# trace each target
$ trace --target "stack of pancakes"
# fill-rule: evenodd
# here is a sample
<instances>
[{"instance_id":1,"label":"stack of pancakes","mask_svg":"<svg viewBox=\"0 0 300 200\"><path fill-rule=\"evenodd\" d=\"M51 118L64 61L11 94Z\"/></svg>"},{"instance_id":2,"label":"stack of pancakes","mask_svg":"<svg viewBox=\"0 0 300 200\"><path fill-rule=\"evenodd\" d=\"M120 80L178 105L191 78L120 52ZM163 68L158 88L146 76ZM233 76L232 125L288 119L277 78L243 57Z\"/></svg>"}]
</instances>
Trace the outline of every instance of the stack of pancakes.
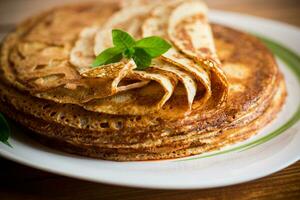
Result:
<instances>
[{"instance_id":1,"label":"stack of pancakes","mask_svg":"<svg viewBox=\"0 0 300 200\"><path fill-rule=\"evenodd\" d=\"M41 142L61 150L81 155L105 159L123 161L167 159L188 156L218 149L226 145L247 139L272 120L282 107L286 94L285 83L272 54L268 50L259 40L252 36L224 26L208 23L206 6L200 0L174 0L162 3L158 1L137 1L133 4L98 3L59 7L31 18L19 25L14 32L10 33L3 42L1 49L0 84L0 111L31 130ZM154 35L162 37L171 43L172 47L168 52L153 60L151 66L144 71L137 70L133 60L124 59L117 63L92 68L92 62L101 51L112 46L111 37L111 30L116 28L124 30L138 39Z\"/></svg>"}]
</instances>

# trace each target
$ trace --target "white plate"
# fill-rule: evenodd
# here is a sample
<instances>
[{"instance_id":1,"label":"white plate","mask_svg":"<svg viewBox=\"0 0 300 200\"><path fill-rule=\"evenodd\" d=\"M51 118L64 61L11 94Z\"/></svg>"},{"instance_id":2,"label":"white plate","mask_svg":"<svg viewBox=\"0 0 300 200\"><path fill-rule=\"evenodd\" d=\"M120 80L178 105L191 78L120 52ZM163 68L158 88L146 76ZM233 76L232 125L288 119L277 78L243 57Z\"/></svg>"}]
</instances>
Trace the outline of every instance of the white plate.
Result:
<instances>
[{"instance_id":1,"label":"white plate","mask_svg":"<svg viewBox=\"0 0 300 200\"><path fill-rule=\"evenodd\" d=\"M300 74L300 58L287 51L279 48L279 51L283 52L283 58L287 59L294 66L293 70L279 58L278 60L279 65L285 76L289 93L286 104L276 120L251 139L219 151L176 160L143 162L116 162L91 159L72 155L56 151L45 147L28 138L22 134L18 134L14 131L10 143L14 146L12 148L0 143L0 154L4 157L26 165L47 171L67 176L98 182L130 186L150 188L185 189L200 188L209 188L235 184L259 178L270 174L282 169L295 162L300 159L300 124L299 124L300 84L299 80ZM242 30L258 34L277 42L283 44L298 55L300 54L300 29L280 23L255 17L219 11L211 11L211 21L230 26Z\"/></svg>"}]
</instances>

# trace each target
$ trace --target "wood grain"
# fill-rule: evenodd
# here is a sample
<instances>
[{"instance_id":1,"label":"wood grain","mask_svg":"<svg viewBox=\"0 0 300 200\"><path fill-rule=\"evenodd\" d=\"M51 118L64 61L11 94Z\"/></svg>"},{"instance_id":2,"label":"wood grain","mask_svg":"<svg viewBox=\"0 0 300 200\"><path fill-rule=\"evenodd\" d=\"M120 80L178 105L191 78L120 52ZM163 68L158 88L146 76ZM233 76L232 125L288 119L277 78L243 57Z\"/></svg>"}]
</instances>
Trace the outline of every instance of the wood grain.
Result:
<instances>
[{"instance_id":1,"label":"wood grain","mask_svg":"<svg viewBox=\"0 0 300 200\"><path fill-rule=\"evenodd\" d=\"M201 190L157 190L141 189L113 186L77 180L44 172L13 163L4 159L0 160L1 165L0 184L0 199L6 199L21 200L25 199L40 200L40 199L51 200L55 199L62 200L69 200L78 199L82 200L111 199L134 200L142 199L145 200L184 200L213 199L235 199L239 200L266 199L300 199L300 161L293 165L285 169L270 176L251 182L222 188Z\"/></svg>"},{"instance_id":2,"label":"wood grain","mask_svg":"<svg viewBox=\"0 0 300 200\"><path fill-rule=\"evenodd\" d=\"M26 199L39 200L43 199L60 200L78 200L111 199L134 200L142 199L145 200L171 200L228 199L246 200L259 199L300 199L300 161L281 171L267 177L247 183L232 186L213 189L201 190L178 190L174 191L166 190L153 190L132 188L113 186L83 181L56 175L20 165L4 159L0 159L0 200L22 200ZM300 1L294 0L207 0L208 5L212 8L237 12L273 19L288 23L293 25L300 26ZM47 8L55 5L73 1L75 0L42 0L0 0L0 32L6 31L22 19Z\"/></svg>"}]
</instances>

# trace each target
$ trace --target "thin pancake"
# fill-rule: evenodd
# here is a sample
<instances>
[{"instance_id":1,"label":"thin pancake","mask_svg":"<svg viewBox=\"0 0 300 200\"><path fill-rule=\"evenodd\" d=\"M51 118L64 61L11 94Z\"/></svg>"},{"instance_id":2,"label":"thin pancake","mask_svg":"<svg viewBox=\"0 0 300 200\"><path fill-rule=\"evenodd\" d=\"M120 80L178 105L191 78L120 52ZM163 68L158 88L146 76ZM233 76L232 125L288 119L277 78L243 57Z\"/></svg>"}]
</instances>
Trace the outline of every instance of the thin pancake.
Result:
<instances>
[{"instance_id":1,"label":"thin pancake","mask_svg":"<svg viewBox=\"0 0 300 200\"><path fill-rule=\"evenodd\" d=\"M217 76L223 87L224 92L223 93L222 102L226 99L228 87L228 83L225 75L220 68L221 64L216 53L215 47L211 30L207 17L207 8L205 4L201 1L197 0L191 0L186 2L182 3L173 10L171 14L169 19L168 36L175 46L186 55L190 56L192 58L198 63L202 66L211 71L213 75ZM186 12L187 9L190 12Z\"/></svg>"},{"instance_id":2,"label":"thin pancake","mask_svg":"<svg viewBox=\"0 0 300 200\"><path fill-rule=\"evenodd\" d=\"M197 84L203 84L207 91L201 100L197 105L203 105L210 96L211 91L209 79L206 72L201 68L197 66L191 70L187 71L182 71L182 68L179 69L171 64L167 64L162 61L157 61L153 66L158 69L169 72L171 70L173 74L175 74L178 80L182 82L186 91L188 102L189 109L190 107L191 109L194 98L196 94L197 86L195 83L191 74L196 74L201 83ZM106 38L110 36L110 30L114 28L123 27L128 31L133 23L130 23L130 25L125 25L128 21L128 19L137 18L143 18L146 13L150 11L151 6L144 6L141 10L137 10L132 8L125 8L113 15L111 19L104 25L104 29L102 30L99 29L96 33L95 48L95 55L106 48L110 47L112 44L111 39ZM134 108L135 104L132 100L129 101L125 101L121 104L120 100L119 103L120 105L113 106L105 104L111 100L107 99L102 100L100 99L90 103L84 107L89 110L95 110L99 112L103 112L113 114L145 114L147 109L149 113L150 109L143 108L139 104L139 109ZM125 99L124 95L125 95L128 100L132 97L126 94L120 94L119 96L113 97L112 102L114 102L113 98L114 99ZM187 70L191 64L196 64L191 61L187 60L184 62ZM159 103L159 108L163 106L171 96L169 95L167 99L162 99L163 104ZM131 111L127 105L130 101L133 108ZM91 60L88 56L87 58L83 58L84 61L86 59L91 61ZM139 30L135 28L136 32L134 34L135 36ZM140 73L134 71L130 74ZM166 70L161 66L166 66L167 70ZM89 42L90 46L94 44L91 42ZM173 93L174 89L173 91L169 91L169 94ZM87 63L89 67L92 63ZM148 103L144 107L149 107ZM83 42L87 39L82 38ZM77 43L81 44L80 39ZM134 97L135 101L140 98L135 98ZM92 41L92 37L88 40ZM136 87L143 84L138 85L135 84ZM86 29L82 31L85 33ZM166 87L165 89L167 92L168 90ZM132 9L136 11L132 12ZM90 30L94 30L92 27ZM83 53L78 55L84 55ZM75 45L75 50L77 50ZM193 72L190 74L189 72Z\"/></svg>"},{"instance_id":3,"label":"thin pancake","mask_svg":"<svg viewBox=\"0 0 300 200\"><path fill-rule=\"evenodd\" d=\"M172 47L169 51L162 56L162 59L181 68L186 71L193 75L197 81L205 87L206 91L204 98L203 104L210 98L211 94L211 85L209 75L203 68L192 61L188 59L183 55L176 49ZM162 6L157 7L152 11L151 16L146 19L144 23L142 28L144 37L155 35L163 37L167 40L169 38L167 33L168 29L168 25L169 19L173 9L177 7L180 1L172 1L171 3L167 3ZM198 106L199 108L199 103Z\"/></svg>"}]
</instances>

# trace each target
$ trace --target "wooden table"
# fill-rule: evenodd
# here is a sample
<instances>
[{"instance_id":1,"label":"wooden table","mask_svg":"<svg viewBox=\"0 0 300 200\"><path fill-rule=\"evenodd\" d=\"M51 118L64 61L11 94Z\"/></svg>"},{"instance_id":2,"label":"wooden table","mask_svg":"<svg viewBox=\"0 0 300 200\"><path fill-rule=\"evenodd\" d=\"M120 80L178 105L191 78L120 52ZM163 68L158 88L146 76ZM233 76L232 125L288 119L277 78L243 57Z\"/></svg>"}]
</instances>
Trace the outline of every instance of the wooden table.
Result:
<instances>
[{"instance_id":1,"label":"wooden table","mask_svg":"<svg viewBox=\"0 0 300 200\"><path fill-rule=\"evenodd\" d=\"M213 199L300 199L300 161L285 169L270 176L251 182L228 187L203 190L179 190L175 191L163 190L154 190L120 187L94 183L78 180L44 172L23 166L4 159L0 158L0 199L3 200L9 199L10 200L18 199L22 200L29 199L38 199L65 200L69 199L76 200L111 199L142 199L161 200L168 199L177 200L182 199L186 200ZM273 19L300 26L300 1L292 0L209 0L207 4L212 8L245 13ZM14 24L25 17L44 9L50 5L61 4L63 0L0 0L0 32L10 29Z\"/></svg>"}]
</instances>

